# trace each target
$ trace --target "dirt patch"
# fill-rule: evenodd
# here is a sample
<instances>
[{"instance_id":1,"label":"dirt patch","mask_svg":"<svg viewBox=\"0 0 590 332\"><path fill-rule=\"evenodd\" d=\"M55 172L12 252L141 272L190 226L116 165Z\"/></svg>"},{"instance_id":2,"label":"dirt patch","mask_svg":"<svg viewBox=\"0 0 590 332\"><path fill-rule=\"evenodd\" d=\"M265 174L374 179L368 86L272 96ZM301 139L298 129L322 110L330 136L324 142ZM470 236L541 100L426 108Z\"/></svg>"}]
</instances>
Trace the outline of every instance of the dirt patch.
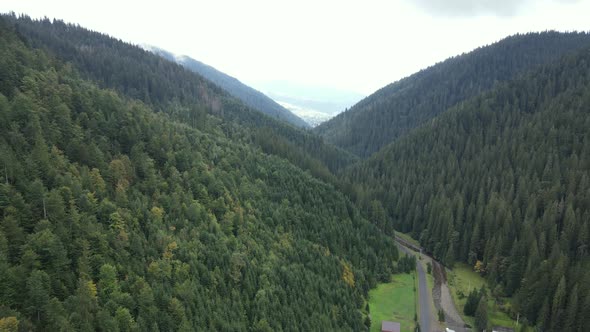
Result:
<instances>
[{"instance_id":1,"label":"dirt patch","mask_svg":"<svg viewBox=\"0 0 590 332\"><path fill-rule=\"evenodd\" d=\"M446 281L441 270L440 263L439 265L436 261L432 260L433 267L432 271L434 279L434 287L432 291L432 294L435 306L437 310L440 310L441 306L441 284Z\"/></svg>"},{"instance_id":2,"label":"dirt patch","mask_svg":"<svg viewBox=\"0 0 590 332\"><path fill-rule=\"evenodd\" d=\"M432 291L433 300L437 311L443 309L445 316L445 321L447 326L457 332L470 331L470 329L464 327L465 325L455 306L451 296L450 291L446 283L446 270L442 265L434 260L432 260L433 267L434 287Z\"/></svg>"}]
</instances>

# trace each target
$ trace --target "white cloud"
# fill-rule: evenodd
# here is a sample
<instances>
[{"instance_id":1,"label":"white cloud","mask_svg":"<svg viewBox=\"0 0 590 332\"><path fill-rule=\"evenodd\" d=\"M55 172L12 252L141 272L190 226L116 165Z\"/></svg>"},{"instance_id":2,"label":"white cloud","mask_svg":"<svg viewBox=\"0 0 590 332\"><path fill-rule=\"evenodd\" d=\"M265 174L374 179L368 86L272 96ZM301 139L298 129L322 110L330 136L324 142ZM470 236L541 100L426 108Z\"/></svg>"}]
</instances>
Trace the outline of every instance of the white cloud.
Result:
<instances>
[{"instance_id":1,"label":"white cloud","mask_svg":"<svg viewBox=\"0 0 590 332\"><path fill-rule=\"evenodd\" d=\"M445 16L460 17L480 15L513 16L518 16L528 9L537 6L540 2L562 4L573 4L580 3L581 0L515 0L425 0L408 0L412 4L434 16Z\"/></svg>"},{"instance_id":2,"label":"white cloud","mask_svg":"<svg viewBox=\"0 0 590 332\"><path fill-rule=\"evenodd\" d=\"M92 2L57 0L53 1L1 0L0 11L24 12L34 17L57 17L138 44L143 43L160 47L177 54L185 54L221 70L245 82L283 80L342 88L367 94L393 81L446 58L498 40L513 33L551 29L568 30L589 30L590 24L586 14L590 12L589 1L575 1L525 0L513 5L507 0L496 0L502 6L491 8L491 2L484 0L478 8L466 7L467 0L419 0L420 7L409 0L369 0L363 1L309 0L279 1L275 0L147 1L121 1L107 0ZM462 15L447 15L438 3L443 3ZM525 10L518 10L526 2Z\"/></svg>"}]
</instances>

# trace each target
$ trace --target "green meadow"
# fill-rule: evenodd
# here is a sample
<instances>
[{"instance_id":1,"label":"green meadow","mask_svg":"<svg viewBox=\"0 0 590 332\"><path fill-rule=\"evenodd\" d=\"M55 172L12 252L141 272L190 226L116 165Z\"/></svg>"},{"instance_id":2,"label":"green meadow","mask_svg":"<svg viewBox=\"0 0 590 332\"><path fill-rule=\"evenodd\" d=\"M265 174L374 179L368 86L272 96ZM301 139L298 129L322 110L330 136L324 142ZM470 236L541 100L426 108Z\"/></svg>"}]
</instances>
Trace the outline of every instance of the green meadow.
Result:
<instances>
[{"instance_id":1,"label":"green meadow","mask_svg":"<svg viewBox=\"0 0 590 332\"><path fill-rule=\"evenodd\" d=\"M416 312L416 297L414 285L415 285L414 274L397 274L392 276L392 281L388 283L380 284L369 292L369 304L372 322L370 331L380 331L382 320L395 321L401 323L401 332L410 332L414 331L415 324L414 319Z\"/></svg>"}]
</instances>

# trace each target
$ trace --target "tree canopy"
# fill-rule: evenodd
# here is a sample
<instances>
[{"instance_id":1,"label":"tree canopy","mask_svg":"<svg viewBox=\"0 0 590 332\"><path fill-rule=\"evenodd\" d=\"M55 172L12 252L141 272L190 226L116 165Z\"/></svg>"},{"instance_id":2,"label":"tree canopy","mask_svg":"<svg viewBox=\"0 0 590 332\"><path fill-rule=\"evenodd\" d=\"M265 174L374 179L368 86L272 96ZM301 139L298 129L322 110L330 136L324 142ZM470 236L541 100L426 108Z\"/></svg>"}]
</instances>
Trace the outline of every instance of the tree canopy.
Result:
<instances>
[{"instance_id":1,"label":"tree canopy","mask_svg":"<svg viewBox=\"0 0 590 332\"><path fill-rule=\"evenodd\" d=\"M242 134L252 124L229 123L204 103L206 128L181 121L182 117L174 117L174 104L146 102L121 89L105 89L107 85L90 80L77 66L52 52L37 48L14 23L15 17L0 17L0 73L0 111L0 316L2 327L44 331L97 330L145 331L245 330L365 330L363 308L369 289L395 272L398 255L392 240L365 219L351 201L329 184L276 155L264 153L260 146ZM106 62L93 62L97 73L113 65ZM86 52L93 53L94 42L88 41ZM58 24L43 21L26 24Z\"/></svg>"},{"instance_id":2,"label":"tree canopy","mask_svg":"<svg viewBox=\"0 0 590 332\"><path fill-rule=\"evenodd\" d=\"M562 59L455 106L382 150L366 161L353 166L342 173L355 200L370 215L375 201L384 202L385 218L377 224L386 231L393 229L411 233L436 258L451 267L455 261L467 262L484 275L497 296L514 296L512 314L520 313L544 330L556 330L566 322L565 316L583 317L586 311L576 304L590 293L589 253L590 193L590 88L590 52L587 48L567 55ZM589 328L583 322L579 331Z\"/></svg>"},{"instance_id":3,"label":"tree canopy","mask_svg":"<svg viewBox=\"0 0 590 332\"><path fill-rule=\"evenodd\" d=\"M113 38L56 20L34 20L12 14L0 16L0 299L0 328L11 330L122 330L126 331L211 330L227 331L366 330L369 322L365 305L369 289L395 272L412 271L414 258L399 258L392 236L395 230L412 234L433 257L450 267L457 261L467 262L489 281L490 294L470 293L464 313L475 316L478 328L488 326L486 296L514 299L506 311L543 331L587 331L590 327L590 112L590 37L584 33L547 32L515 36L436 65L382 89L316 131L328 140L253 110L206 79L156 55Z\"/></svg>"}]
</instances>

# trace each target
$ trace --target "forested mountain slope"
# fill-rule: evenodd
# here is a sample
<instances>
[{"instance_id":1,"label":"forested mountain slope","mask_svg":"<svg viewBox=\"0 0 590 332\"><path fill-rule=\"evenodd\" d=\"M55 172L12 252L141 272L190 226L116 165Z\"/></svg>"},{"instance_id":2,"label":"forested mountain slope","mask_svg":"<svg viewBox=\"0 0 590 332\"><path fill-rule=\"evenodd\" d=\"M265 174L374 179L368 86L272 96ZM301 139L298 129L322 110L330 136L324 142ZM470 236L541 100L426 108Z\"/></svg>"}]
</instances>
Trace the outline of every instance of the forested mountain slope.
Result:
<instances>
[{"instance_id":1,"label":"forested mountain slope","mask_svg":"<svg viewBox=\"0 0 590 332\"><path fill-rule=\"evenodd\" d=\"M447 60L385 87L360 102L347 111L313 129L328 141L357 155L364 157L368 156L454 105L488 90L499 82L507 81L539 65L558 58L568 52L590 44L590 35L583 33L570 33L544 32L513 36L496 43Z\"/></svg>"},{"instance_id":2,"label":"forested mountain slope","mask_svg":"<svg viewBox=\"0 0 590 332\"><path fill-rule=\"evenodd\" d=\"M332 187L281 158L262 153L258 147L227 130L227 123L209 115L196 117L188 124L176 121L166 101L145 103L159 92L138 92L147 100L139 101L117 91L106 90L83 78L89 75L51 53L31 48L32 44L10 20L0 16L0 240L0 317L3 323L17 322L22 330L53 331L207 331L365 330L362 310L369 287L392 273L397 254L393 241L360 216L354 205ZM161 87L181 99L189 96L180 87ZM208 112L216 103L204 103L199 106ZM216 90L201 82L205 94ZM151 75L138 70L137 79ZM86 52L96 52L94 46L86 45ZM112 68L107 56L103 68ZM47 33L57 33L48 26ZM241 130L236 123L229 127Z\"/></svg>"},{"instance_id":3,"label":"forested mountain slope","mask_svg":"<svg viewBox=\"0 0 590 332\"><path fill-rule=\"evenodd\" d=\"M544 331L589 331L590 324L590 48L586 48L514 81L500 84L493 90L460 104L427 123L348 171L344 175L355 189L357 199L374 211L375 221L382 228L410 232L437 258L451 266L457 259L473 265L479 260L494 293L499 296L515 296L512 312Z\"/></svg>"},{"instance_id":4,"label":"forested mountain slope","mask_svg":"<svg viewBox=\"0 0 590 332\"><path fill-rule=\"evenodd\" d=\"M2 15L8 24L12 26L30 47L41 49L73 66L82 78L91 80L103 88L113 89L130 98L141 100L151 107L166 114L171 118L205 131L220 129L233 138L252 142L259 145L265 152L278 155L307 170L316 176L335 183L332 173L354 162L357 158L353 155L330 144L325 144L322 138L268 116L247 106L198 74L186 69L180 65L137 47L108 36L57 20L33 20L27 16Z\"/></svg>"},{"instance_id":5,"label":"forested mountain slope","mask_svg":"<svg viewBox=\"0 0 590 332\"><path fill-rule=\"evenodd\" d=\"M187 56L177 56L165 50L150 46L149 50L171 61L177 62L192 71L202 76L227 91L233 96L239 99L251 108L258 110L272 117L292 124L298 127L306 128L310 128L309 124L261 92L244 84L237 79L199 61Z\"/></svg>"}]
</instances>

